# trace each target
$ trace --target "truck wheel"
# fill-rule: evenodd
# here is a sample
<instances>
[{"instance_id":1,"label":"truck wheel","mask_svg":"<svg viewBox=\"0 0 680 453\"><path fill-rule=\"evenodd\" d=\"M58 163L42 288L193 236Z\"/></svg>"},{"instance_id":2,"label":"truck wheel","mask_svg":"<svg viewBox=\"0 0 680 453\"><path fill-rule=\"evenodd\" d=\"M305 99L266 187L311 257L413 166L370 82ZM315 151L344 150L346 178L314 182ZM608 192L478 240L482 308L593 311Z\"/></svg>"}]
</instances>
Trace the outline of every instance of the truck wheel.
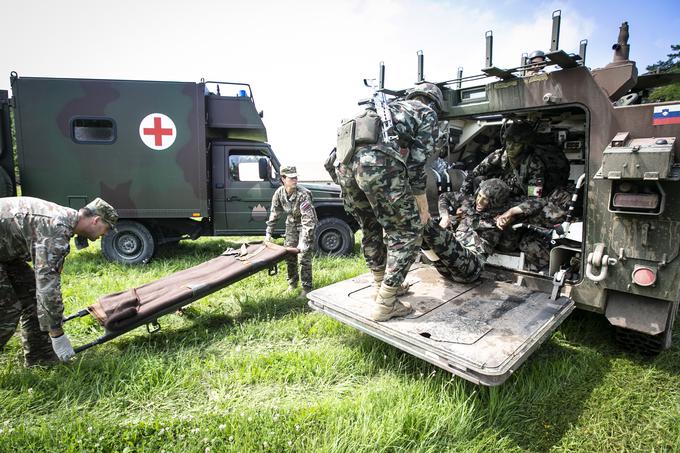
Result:
<instances>
[{"instance_id":1,"label":"truck wheel","mask_svg":"<svg viewBox=\"0 0 680 453\"><path fill-rule=\"evenodd\" d=\"M347 255L352 251L354 244L354 236L350 227L344 220L330 217L322 219L318 224L316 228L316 243L317 249L320 253L335 256Z\"/></svg>"},{"instance_id":2,"label":"truck wheel","mask_svg":"<svg viewBox=\"0 0 680 453\"><path fill-rule=\"evenodd\" d=\"M111 231L102 238L102 252L107 260L127 264L146 264L152 257L155 251L155 244L153 236L145 226L135 221L122 220L117 223L116 227L117 231Z\"/></svg>"},{"instance_id":3,"label":"truck wheel","mask_svg":"<svg viewBox=\"0 0 680 453\"><path fill-rule=\"evenodd\" d=\"M656 335L647 334L620 327L615 327L615 339L619 345L628 350L646 356L654 356L660 353L663 349L663 342L664 332Z\"/></svg>"},{"instance_id":4,"label":"truck wheel","mask_svg":"<svg viewBox=\"0 0 680 453\"><path fill-rule=\"evenodd\" d=\"M12 181L5 169L0 167L0 197L10 197L14 195L13 190L13 186Z\"/></svg>"}]
</instances>

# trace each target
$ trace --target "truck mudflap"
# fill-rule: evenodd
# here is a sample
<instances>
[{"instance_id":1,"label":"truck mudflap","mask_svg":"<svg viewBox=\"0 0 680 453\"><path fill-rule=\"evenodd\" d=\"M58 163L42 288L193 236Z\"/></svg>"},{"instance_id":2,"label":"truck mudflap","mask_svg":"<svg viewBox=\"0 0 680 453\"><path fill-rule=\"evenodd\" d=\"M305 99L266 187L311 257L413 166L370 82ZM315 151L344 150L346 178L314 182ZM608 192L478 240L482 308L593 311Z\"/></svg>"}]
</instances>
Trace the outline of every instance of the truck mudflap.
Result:
<instances>
[{"instance_id":1,"label":"truck mudflap","mask_svg":"<svg viewBox=\"0 0 680 453\"><path fill-rule=\"evenodd\" d=\"M106 333L94 341L76 348L75 352L81 352L91 347L113 339L142 325L146 325L150 334L160 328L157 321L159 317L174 312L180 308L260 271L269 268L271 276L276 273L276 264L292 253L298 253L297 249L268 243L245 244L239 249L228 249L219 256L199 265L174 273L155 281L120 292L102 296L96 303L65 318L65 322L79 317L92 315L104 329Z\"/></svg>"},{"instance_id":2,"label":"truck mudflap","mask_svg":"<svg viewBox=\"0 0 680 453\"><path fill-rule=\"evenodd\" d=\"M313 291L308 295L310 307L413 355L474 383L489 386L501 385L550 335L574 309L574 302L564 296L552 301L549 294L530 290L510 283L483 279L467 284L456 283L443 278L432 266L417 264L411 270L406 280L411 284L410 291L400 299L413 305L414 312L406 317L393 319L386 322L374 322L369 318L374 295L371 274L366 274Z\"/></svg>"}]
</instances>

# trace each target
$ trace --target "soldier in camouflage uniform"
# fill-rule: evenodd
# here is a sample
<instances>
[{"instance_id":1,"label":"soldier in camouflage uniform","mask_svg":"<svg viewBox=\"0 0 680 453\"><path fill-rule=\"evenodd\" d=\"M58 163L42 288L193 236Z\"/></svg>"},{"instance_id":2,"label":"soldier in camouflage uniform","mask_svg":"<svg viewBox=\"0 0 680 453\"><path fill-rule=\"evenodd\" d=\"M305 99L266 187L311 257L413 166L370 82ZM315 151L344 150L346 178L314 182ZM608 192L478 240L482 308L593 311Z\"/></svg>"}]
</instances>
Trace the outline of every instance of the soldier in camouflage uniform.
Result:
<instances>
[{"instance_id":1,"label":"soldier in camouflage uniform","mask_svg":"<svg viewBox=\"0 0 680 453\"><path fill-rule=\"evenodd\" d=\"M507 130L505 134L505 146L495 151L489 155L468 174L460 190L461 194L473 194L475 184L490 178L500 178L509 186L512 195L542 197L546 173L546 169L543 161L534 151L532 144L534 136L533 128L527 123L513 123Z\"/></svg>"},{"instance_id":2,"label":"soldier in camouflage uniform","mask_svg":"<svg viewBox=\"0 0 680 453\"><path fill-rule=\"evenodd\" d=\"M312 288L312 260L314 252L315 234L315 229L318 222L313 203L312 193L307 189L297 185L298 179L296 167L292 166L283 166L280 173L283 185L276 190L273 196L269 218L267 222L265 241L270 241L277 221L281 214L286 213L285 246L298 248L299 252L298 256L290 256L286 258L289 289L294 290L297 286L301 276L302 289L301 296L304 297ZM298 273L298 260L300 269Z\"/></svg>"},{"instance_id":3,"label":"soldier in camouflage uniform","mask_svg":"<svg viewBox=\"0 0 680 453\"><path fill-rule=\"evenodd\" d=\"M363 230L362 249L367 263L373 274L377 290L376 303L372 316L375 321L383 321L410 313L410 305L396 299L397 294L402 288L407 272L416 258L423 225L429 217L426 195L426 180L425 163L433 153L437 130L437 111L442 107L443 97L438 87L428 83L423 83L408 91L406 99L390 102L389 107L398 139L397 143L382 143L382 135L375 144L357 145L351 160L337 166L337 175L342 189L346 210L354 216Z\"/></svg>"},{"instance_id":4,"label":"soldier in camouflage uniform","mask_svg":"<svg viewBox=\"0 0 680 453\"><path fill-rule=\"evenodd\" d=\"M94 241L108 232L115 224L118 218L116 211L107 203L97 198L79 211L31 197L9 197L0 199L0 350L8 342L20 322L25 362L27 366L53 362L58 359L66 361L75 354L69 340L62 330L63 308L60 281L60 275L65 258L69 251L69 240L75 234ZM33 269L28 265L28 261L32 261Z\"/></svg>"},{"instance_id":5,"label":"soldier in camouflage uniform","mask_svg":"<svg viewBox=\"0 0 680 453\"><path fill-rule=\"evenodd\" d=\"M426 225L423 232L424 243L430 250L424 250L425 255L430 259L437 270L446 277L458 282L471 282L478 278L489 255L491 255L502 234L502 230L497 227L495 218L507 209L507 201L510 190L507 184L500 179L494 178L481 182L474 199L466 199L463 204L463 208L466 214L460 218L455 230L441 227L431 218Z\"/></svg>"}]
</instances>

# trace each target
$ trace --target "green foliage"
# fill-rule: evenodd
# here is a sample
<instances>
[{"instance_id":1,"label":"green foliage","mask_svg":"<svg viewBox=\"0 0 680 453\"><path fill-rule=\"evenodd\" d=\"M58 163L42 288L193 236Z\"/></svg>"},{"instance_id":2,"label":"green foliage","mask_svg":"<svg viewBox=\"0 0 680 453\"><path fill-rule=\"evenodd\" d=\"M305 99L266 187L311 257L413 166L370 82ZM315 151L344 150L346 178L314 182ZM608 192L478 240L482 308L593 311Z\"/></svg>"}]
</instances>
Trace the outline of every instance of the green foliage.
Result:
<instances>
[{"instance_id":1,"label":"green foliage","mask_svg":"<svg viewBox=\"0 0 680 453\"><path fill-rule=\"evenodd\" d=\"M478 452L497 451L672 451L680 442L680 349L676 346L650 361L621 351L612 341L610 327L602 316L581 312L574 313L546 344L500 388L478 387L309 309L303 300L286 290L285 264L274 277L262 272L192 304L182 316L174 314L161 318L162 331L149 336L143 327L79 355L74 363L46 369L23 369L19 338L12 339L0 357L0 451L188 452L257 451L367 451ZM65 263L63 286L67 314L91 304L98 296L140 284L213 257L237 241L212 238L165 248L149 266L130 267L104 262L96 246L70 254ZM315 284L319 287L366 272L364 262L357 254L347 258L319 258L314 261ZM80 318L65 326L74 344L81 344L103 333L91 318Z\"/></svg>"},{"instance_id":2,"label":"green foliage","mask_svg":"<svg viewBox=\"0 0 680 453\"><path fill-rule=\"evenodd\" d=\"M647 66L647 71L661 73L680 73L680 45L671 45L672 52L667 55L668 59L661 61L661 60L654 64ZM675 83L664 86L655 88L650 91L648 98L651 102L656 102L680 100L680 83Z\"/></svg>"}]
</instances>

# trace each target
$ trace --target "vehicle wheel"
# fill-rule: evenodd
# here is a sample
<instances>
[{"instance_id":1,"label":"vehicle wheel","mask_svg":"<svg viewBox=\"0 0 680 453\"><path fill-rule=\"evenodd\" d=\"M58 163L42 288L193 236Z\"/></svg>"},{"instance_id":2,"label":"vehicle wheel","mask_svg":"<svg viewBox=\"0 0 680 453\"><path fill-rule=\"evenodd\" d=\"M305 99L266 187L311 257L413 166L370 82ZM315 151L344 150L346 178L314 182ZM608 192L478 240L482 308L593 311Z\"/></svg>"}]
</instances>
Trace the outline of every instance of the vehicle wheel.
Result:
<instances>
[{"instance_id":1,"label":"vehicle wheel","mask_svg":"<svg viewBox=\"0 0 680 453\"><path fill-rule=\"evenodd\" d=\"M354 244L354 235L351 228L348 223L341 219L332 217L322 219L318 224L316 228L316 245L319 253L335 256L347 255L352 251Z\"/></svg>"},{"instance_id":2,"label":"vehicle wheel","mask_svg":"<svg viewBox=\"0 0 680 453\"><path fill-rule=\"evenodd\" d=\"M102 252L107 260L127 264L146 264L152 257L155 251L155 244L153 236L145 226L135 221L122 220L117 223L116 227L117 231L111 231L102 238Z\"/></svg>"},{"instance_id":3,"label":"vehicle wheel","mask_svg":"<svg viewBox=\"0 0 680 453\"><path fill-rule=\"evenodd\" d=\"M651 335L619 327L616 327L615 332L615 338L618 344L627 350L647 356L653 356L658 354L663 350L664 336L664 332L656 335Z\"/></svg>"},{"instance_id":4,"label":"vehicle wheel","mask_svg":"<svg viewBox=\"0 0 680 453\"><path fill-rule=\"evenodd\" d=\"M14 195L13 190L13 186L12 181L9 175L4 168L0 168L0 197L9 197Z\"/></svg>"}]
</instances>

